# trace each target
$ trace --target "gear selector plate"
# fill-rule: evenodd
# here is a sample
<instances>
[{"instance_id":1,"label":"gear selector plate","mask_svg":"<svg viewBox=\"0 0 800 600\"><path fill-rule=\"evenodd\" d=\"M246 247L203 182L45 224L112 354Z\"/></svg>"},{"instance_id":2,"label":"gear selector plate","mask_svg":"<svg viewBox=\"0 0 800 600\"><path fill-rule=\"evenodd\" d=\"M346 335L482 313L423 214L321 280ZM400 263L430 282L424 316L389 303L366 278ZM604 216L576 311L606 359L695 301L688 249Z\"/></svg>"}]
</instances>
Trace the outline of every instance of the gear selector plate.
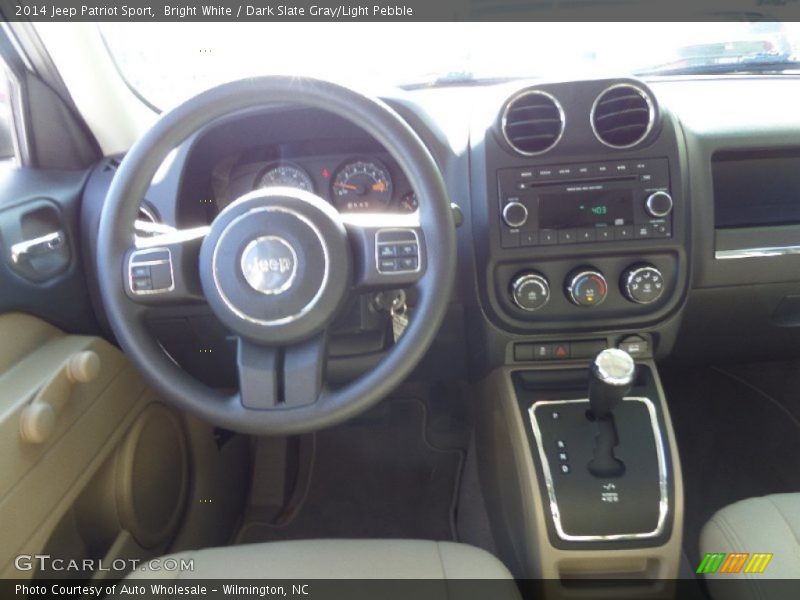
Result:
<instances>
[{"instance_id":1,"label":"gear selector plate","mask_svg":"<svg viewBox=\"0 0 800 600\"><path fill-rule=\"evenodd\" d=\"M626 397L614 411L614 422L618 438L615 455L624 465L624 472L618 476L601 478L589 471L588 466L593 457L598 427L592 417L588 399L535 401L528 412L556 535L564 541L593 542L653 539L661 535L667 522L669 507L667 458L654 403L647 397Z\"/></svg>"}]
</instances>

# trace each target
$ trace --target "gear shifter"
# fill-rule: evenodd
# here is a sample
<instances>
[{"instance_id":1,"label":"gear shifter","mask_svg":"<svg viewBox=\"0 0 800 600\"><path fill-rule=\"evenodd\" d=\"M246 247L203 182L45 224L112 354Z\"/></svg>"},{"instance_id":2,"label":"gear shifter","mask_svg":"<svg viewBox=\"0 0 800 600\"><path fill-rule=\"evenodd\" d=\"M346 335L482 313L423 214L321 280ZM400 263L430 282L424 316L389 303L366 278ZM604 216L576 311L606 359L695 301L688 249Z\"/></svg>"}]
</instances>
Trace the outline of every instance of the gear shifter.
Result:
<instances>
[{"instance_id":1,"label":"gear shifter","mask_svg":"<svg viewBox=\"0 0 800 600\"><path fill-rule=\"evenodd\" d=\"M598 434L595 440L594 455L588 466L590 472L597 477L611 477L623 475L625 468L624 463L614 456L614 448L619 443L613 416L613 412L632 387L635 373L635 364L630 355L622 350L612 348L600 352L594 360L590 370L589 397L591 414L598 426Z\"/></svg>"}]
</instances>

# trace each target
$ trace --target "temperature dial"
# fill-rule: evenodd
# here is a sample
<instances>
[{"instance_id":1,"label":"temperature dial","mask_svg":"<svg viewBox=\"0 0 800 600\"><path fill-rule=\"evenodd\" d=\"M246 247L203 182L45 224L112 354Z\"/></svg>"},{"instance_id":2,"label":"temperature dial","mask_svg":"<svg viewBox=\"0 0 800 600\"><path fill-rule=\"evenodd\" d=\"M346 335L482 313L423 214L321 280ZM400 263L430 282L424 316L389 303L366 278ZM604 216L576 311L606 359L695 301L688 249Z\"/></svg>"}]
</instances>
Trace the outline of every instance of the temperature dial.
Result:
<instances>
[{"instance_id":1,"label":"temperature dial","mask_svg":"<svg viewBox=\"0 0 800 600\"><path fill-rule=\"evenodd\" d=\"M587 307L597 306L603 302L607 295L607 283L605 278L599 271L591 269L580 269L573 272L567 279L566 294L569 300L574 304L578 306Z\"/></svg>"},{"instance_id":2,"label":"temperature dial","mask_svg":"<svg viewBox=\"0 0 800 600\"><path fill-rule=\"evenodd\" d=\"M631 267L624 272L622 276L622 290L626 297L631 301L640 304L650 304L655 302L663 295L665 286L663 275L657 268L651 265L641 265Z\"/></svg>"},{"instance_id":3,"label":"temperature dial","mask_svg":"<svg viewBox=\"0 0 800 600\"><path fill-rule=\"evenodd\" d=\"M550 288L547 279L542 275L532 272L519 274L512 282L511 287L512 297L515 304L520 308L527 311L532 312L540 309L546 305L550 298Z\"/></svg>"}]
</instances>

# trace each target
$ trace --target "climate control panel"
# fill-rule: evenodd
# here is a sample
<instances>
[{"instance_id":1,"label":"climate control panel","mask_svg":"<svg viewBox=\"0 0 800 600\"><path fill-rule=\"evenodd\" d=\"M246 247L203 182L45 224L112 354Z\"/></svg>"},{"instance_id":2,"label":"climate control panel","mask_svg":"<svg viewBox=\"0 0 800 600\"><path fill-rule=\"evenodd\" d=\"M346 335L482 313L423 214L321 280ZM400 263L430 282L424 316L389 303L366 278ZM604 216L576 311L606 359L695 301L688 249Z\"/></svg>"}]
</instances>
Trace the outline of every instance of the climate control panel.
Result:
<instances>
[{"instance_id":1,"label":"climate control panel","mask_svg":"<svg viewBox=\"0 0 800 600\"><path fill-rule=\"evenodd\" d=\"M546 263L538 268L523 269L509 272L506 280L505 301L512 311L526 319L541 321L553 316L576 319L610 311L619 313L640 312L659 306L674 283L670 266L672 262L668 256L659 256L654 262L638 261L622 258L615 260L597 260L598 264L581 264L576 266Z\"/></svg>"}]
</instances>

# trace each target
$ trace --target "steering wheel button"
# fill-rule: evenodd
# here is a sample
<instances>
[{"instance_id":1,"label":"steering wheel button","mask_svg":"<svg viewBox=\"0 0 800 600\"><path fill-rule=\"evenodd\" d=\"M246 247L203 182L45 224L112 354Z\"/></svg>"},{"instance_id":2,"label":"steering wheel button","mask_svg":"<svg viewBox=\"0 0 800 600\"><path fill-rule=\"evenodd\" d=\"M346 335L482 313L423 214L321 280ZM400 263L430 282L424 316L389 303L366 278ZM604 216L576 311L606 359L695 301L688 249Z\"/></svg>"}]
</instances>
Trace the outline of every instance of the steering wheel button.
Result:
<instances>
[{"instance_id":1,"label":"steering wheel button","mask_svg":"<svg viewBox=\"0 0 800 600\"><path fill-rule=\"evenodd\" d=\"M132 290L135 292L140 292L149 291L153 290L152 280L148 277L141 277L133 279L132 284Z\"/></svg>"},{"instance_id":2,"label":"steering wheel button","mask_svg":"<svg viewBox=\"0 0 800 600\"><path fill-rule=\"evenodd\" d=\"M406 258L400 258L398 261L398 270L403 271L413 271L417 269L418 265L417 258L415 257L410 257Z\"/></svg>"},{"instance_id":3,"label":"steering wheel button","mask_svg":"<svg viewBox=\"0 0 800 600\"><path fill-rule=\"evenodd\" d=\"M131 277L135 280L142 278L149 278L151 275L151 271L150 266L144 265L140 265L138 266L132 266L131 271Z\"/></svg>"},{"instance_id":4,"label":"steering wheel button","mask_svg":"<svg viewBox=\"0 0 800 600\"><path fill-rule=\"evenodd\" d=\"M403 256L414 256L414 257L418 255L418 248L416 244L404 244L399 246L399 250L398 255Z\"/></svg>"},{"instance_id":5,"label":"steering wheel button","mask_svg":"<svg viewBox=\"0 0 800 600\"><path fill-rule=\"evenodd\" d=\"M396 245L387 244L379 246L379 256L382 258L393 257L397 256L398 252L398 248Z\"/></svg>"},{"instance_id":6,"label":"steering wheel button","mask_svg":"<svg viewBox=\"0 0 800 600\"><path fill-rule=\"evenodd\" d=\"M173 287L173 280L171 263L162 263L151 266L151 272L152 286L154 290L168 290Z\"/></svg>"},{"instance_id":7,"label":"steering wheel button","mask_svg":"<svg viewBox=\"0 0 800 600\"><path fill-rule=\"evenodd\" d=\"M398 265L397 260L393 259L380 259L378 267L379 272L383 273L390 272L396 272L398 269Z\"/></svg>"}]
</instances>

